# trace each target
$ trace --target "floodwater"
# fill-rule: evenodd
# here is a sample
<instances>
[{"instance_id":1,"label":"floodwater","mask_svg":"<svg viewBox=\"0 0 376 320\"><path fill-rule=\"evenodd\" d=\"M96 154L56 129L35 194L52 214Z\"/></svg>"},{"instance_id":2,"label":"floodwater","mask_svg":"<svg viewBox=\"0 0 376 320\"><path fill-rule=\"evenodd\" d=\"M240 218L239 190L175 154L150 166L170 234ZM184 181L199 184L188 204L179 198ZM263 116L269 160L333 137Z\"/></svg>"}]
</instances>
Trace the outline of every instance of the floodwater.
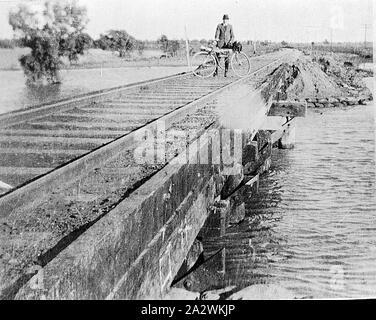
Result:
<instances>
[{"instance_id":1,"label":"floodwater","mask_svg":"<svg viewBox=\"0 0 376 320\"><path fill-rule=\"evenodd\" d=\"M228 230L226 249L221 268L226 271L223 286L236 285L240 288L260 284L266 288L271 286L277 296L280 291L279 298L347 298L376 297L376 249L375 118L374 105L348 107L341 109L309 109L306 118L300 118L297 125L295 149L289 150L273 150L271 170L260 177L258 196L245 198L246 219L238 225Z\"/></svg>"},{"instance_id":2,"label":"floodwater","mask_svg":"<svg viewBox=\"0 0 376 320\"><path fill-rule=\"evenodd\" d=\"M76 95L127 84L146 80L158 78L187 71L187 67L125 67L121 68L105 68L61 70L62 84L47 85L35 87L25 85L25 79L22 71L0 71L0 114L52 101L54 101Z\"/></svg>"}]
</instances>

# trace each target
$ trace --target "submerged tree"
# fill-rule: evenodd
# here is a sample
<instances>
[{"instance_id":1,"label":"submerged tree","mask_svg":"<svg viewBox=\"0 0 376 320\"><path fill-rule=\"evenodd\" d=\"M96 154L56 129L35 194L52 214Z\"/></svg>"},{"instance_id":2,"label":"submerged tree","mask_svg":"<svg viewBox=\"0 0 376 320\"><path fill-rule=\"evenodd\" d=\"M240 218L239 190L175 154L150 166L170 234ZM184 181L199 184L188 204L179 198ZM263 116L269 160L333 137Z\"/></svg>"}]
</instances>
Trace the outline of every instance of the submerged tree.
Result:
<instances>
[{"instance_id":1,"label":"submerged tree","mask_svg":"<svg viewBox=\"0 0 376 320\"><path fill-rule=\"evenodd\" d=\"M289 43L283 40L281 43L281 45L285 47L285 46L289 45L287 44Z\"/></svg>"},{"instance_id":2,"label":"submerged tree","mask_svg":"<svg viewBox=\"0 0 376 320\"><path fill-rule=\"evenodd\" d=\"M63 38L61 39L59 44L62 52L68 57L69 61L77 61L79 56L80 55L84 54L85 50L87 50L93 46L93 39L86 33L78 33L78 34L71 36L73 37Z\"/></svg>"},{"instance_id":3,"label":"submerged tree","mask_svg":"<svg viewBox=\"0 0 376 320\"><path fill-rule=\"evenodd\" d=\"M157 43L162 51L165 53L169 53L170 55L175 56L180 48L180 42L177 40L169 40L166 35L161 35L161 36L157 41Z\"/></svg>"},{"instance_id":4,"label":"submerged tree","mask_svg":"<svg viewBox=\"0 0 376 320\"><path fill-rule=\"evenodd\" d=\"M157 41L158 44L161 50L166 53L167 52L168 52L169 45L169 41L166 35L161 35L161 36Z\"/></svg>"},{"instance_id":5,"label":"submerged tree","mask_svg":"<svg viewBox=\"0 0 376 320\"><path fill-rule=\"evenodd\" d=\"M176 56L177 53L180 48L180 44L178 40L171 40L170 42L169 40L168 51L174 56Z\"/></svg>"},{"instance_id":6,"label":"submerged tree","mask_svg":"<svg viewBox=\"0 0 376 320\"><path fill-rule=\"evenodd\" d=\"M145 49L145 45L146 46L144 41L142 41L138 40L137 42L136 40L136 45L139 55L142 55Z\"/></svg>"},{"instance_id":7,"label":"submerged tree","mask_svg":"<svg viewBox=\"0 0 376 320\"><path fill-rule=\"evenodd\" d=\"M61 57L67 57L70 61L74 61L78 59L78 55L83 53L89 41L87 36L82 33L88 21L85 7L79 6L75 0L49 0L42 4L29 3L19 5L17 10L9 13L9 22L14 31L18 33L23 45L31 49L30 53L21 57L20 62L28 81L34 82L46 80L51 83L58 82L58 72L62 65Z\"/></svg>"}]
</instances>

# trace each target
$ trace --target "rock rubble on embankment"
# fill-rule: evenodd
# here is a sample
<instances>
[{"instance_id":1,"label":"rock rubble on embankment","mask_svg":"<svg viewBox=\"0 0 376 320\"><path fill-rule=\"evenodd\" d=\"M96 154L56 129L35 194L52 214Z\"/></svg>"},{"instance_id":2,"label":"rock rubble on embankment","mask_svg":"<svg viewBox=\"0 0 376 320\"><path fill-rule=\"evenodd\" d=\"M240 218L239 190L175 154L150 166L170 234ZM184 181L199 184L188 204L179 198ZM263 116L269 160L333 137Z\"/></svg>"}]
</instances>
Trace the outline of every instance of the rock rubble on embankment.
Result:
<instances>
[{"instance_id":1,"label":"rock rubble on embankment","mask_svg":"<svg viewBox=\"0 0 376 320\"><path fill-rule=\"evenodd\" d=\"M284 73L283 85L280 93L274 98L278 100L285 100L306 101L309 108L340 107L351 105L365 105L369 101L373 100L372 94L363 81L364 77L373 77L373 72L359 69L356 65L346 59L346 56L334 55L322 55L313 57L301 54L299 58L292 62L282 64L268 76L272 78L279 74Z\"/></svg>"}]
</instances>

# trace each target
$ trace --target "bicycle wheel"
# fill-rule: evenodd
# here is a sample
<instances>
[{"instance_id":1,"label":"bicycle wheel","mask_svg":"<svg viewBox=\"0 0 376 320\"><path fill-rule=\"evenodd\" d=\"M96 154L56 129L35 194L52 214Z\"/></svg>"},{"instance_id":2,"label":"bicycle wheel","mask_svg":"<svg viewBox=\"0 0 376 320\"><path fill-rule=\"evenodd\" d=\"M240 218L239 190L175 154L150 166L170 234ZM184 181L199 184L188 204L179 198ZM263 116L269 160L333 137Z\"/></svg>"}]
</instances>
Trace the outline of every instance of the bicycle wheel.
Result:
<instances>
[{"instance_id":1,"label":"bicycle wheel","mask_svg":"<svg viewBox=\"0 0 376 320\"><path fill-rule=\"evenodd\" d=\"M231 58L231 67L235 74L240 77L244 77L248 75L250 72L251 66L250 61L247 55L243 52L235 52Z\"/></svg>"},{"instance_id":2,"label":"bicycle wheel","mask_svg":"<svg viewBox=\"0 0 376 320\"><path fill-rule=\"evenodd\" d=\"M212 76L214 74L217 64L216 60L214 56L205 52L198 52L192 57L191 61L191 65L193 69L193 73L197 76L204 78Z\"/></svg>"}]
</instances>

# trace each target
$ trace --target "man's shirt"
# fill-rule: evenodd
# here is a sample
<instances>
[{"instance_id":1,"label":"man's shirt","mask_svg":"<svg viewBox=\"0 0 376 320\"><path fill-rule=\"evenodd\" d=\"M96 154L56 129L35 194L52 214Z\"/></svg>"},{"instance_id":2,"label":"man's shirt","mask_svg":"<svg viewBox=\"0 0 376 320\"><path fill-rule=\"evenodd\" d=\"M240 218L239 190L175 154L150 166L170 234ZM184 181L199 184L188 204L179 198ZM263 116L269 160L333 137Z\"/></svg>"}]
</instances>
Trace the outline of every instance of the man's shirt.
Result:
<instances>
[{"instance_id":1,"label":"man's shirt","mask_svg":"<svg viewBox=\"0 0 376 320\"><path fill-rule=\"evenodd\" d=\"M228 24L226 26L222 23L221 23L217 25L217 27L215 35L215 39L218 40L218 47L223 47L221 46L226 45L233 42L234 38L234 35L232 25Z\"/></svg>"}]
</instances>

